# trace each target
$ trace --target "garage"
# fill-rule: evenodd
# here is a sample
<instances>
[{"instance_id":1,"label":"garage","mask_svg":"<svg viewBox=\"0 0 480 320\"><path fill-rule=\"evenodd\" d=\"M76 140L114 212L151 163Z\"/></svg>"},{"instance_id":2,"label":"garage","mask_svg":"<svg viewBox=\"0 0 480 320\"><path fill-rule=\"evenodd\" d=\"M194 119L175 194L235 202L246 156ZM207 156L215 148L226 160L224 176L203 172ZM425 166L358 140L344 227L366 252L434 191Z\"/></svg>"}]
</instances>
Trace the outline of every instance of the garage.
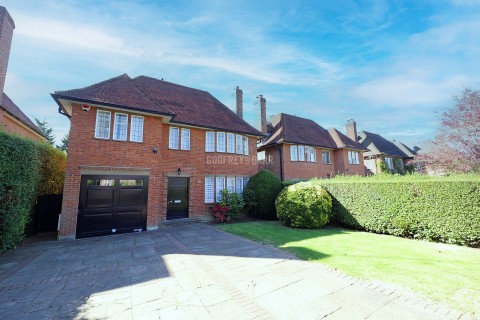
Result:
<instances>
[{"instance_id":1,"label":"garage","mask_svg":"<svg viewBox=\"0 0 480 320\"><path fill-rule=\"evenodd\" d=\"M148 176L90 175L82 175L79 203L76 238L83 238L124 233L146 231L146 216L148 193Z\"/></svg>"}]
</instances>

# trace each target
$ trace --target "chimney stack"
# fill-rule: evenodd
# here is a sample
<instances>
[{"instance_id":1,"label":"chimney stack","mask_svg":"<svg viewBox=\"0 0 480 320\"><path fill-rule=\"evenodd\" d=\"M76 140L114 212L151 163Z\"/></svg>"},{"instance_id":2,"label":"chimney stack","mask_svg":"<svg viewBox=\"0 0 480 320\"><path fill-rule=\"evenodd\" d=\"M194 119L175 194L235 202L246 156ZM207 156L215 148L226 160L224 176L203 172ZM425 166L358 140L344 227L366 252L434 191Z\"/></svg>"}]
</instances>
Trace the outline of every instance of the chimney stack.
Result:
<instances>
[{"instance_id":1,"label":"chimney stack","mask_svg":"<svg viewBox=\"0 0 480 320\"><path fill-rule=\"evenodd\" d=\"M15 25L13 20L8 12L4 6L0 6L0 104L2 100L4 88L9 57L13 33Z\"/></svg>"},{"instance_id":2,"label":"chimney stack","mask_svg":"<svg viewBox=\"0 0 480 320\"><path fill-rule=\"evenodd\" d=\"M241 118L243 118L243 91L237 85L236 90L236 114Z\"/></svg>"},{"instance_id":3,"label":"chimney stack","mask_svg":"<svg viewBox=\"0 0 480 320\"><path fill-rule=\"evenodd\" d=\"M264 95L259 95L260 100L260 104L261 128L261 132L264 134L268 133L267 132L266 111L266 99L262 96Z\"/></svg>"},{"instance_id":4,"label":"chimney stack","mask_svg":"<svg viewBox=\"0 0 480 320\"><path fill-rule=\"evenodd\" d=\"M357 133L356 122L352 119L351 119L347 121L346 128L346 135L351 139L354 141L358 141L358 137Z\"/></svg>"}]
</instances>

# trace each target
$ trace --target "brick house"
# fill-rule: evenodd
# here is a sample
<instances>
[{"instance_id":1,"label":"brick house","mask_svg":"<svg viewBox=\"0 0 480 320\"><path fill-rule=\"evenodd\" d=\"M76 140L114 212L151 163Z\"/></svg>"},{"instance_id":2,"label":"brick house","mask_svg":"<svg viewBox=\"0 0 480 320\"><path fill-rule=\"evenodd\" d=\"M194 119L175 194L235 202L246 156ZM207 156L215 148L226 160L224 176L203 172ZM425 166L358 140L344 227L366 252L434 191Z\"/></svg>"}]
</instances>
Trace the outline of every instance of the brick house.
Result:
<instances>
[{"instance_id":1,"label":"brick house","mask_svg":"<svg viewBox=\"0 0 480 320\"><path fill-rule=\"evenodd\" d=\"M45 139L39 129L4 92L4 88L10 52L13 33L15 26L13 19L5 8L0 5L0 130L4 130L6 132L38 141L44 141Z\"/></svg>"},{"instance_id":2,"label":"brick house","mask_svg":"<svg viewBox=\"0 0 480 320\"><path fill-rule=\"evenodd\" d=\"M59 106L59 111L71 120L70 136L60 228L59 239L86 237L157 229L161 221L180 218L210 218L209 207L220 198L220 190L227 189L232 192L242 192L249 178L259 170L256 161L256 141L263 135L207 92L144 76L132 78L125 74L81 89L55 92L52 96ZM241 111L241 104L236 106L238 115Z\"/></svg>"},{"instance_id":3,"label":"brick house","mask_svg":"<svg viewBox=\"0 0 480 320\"><path fill-rule=\"evenodd\" d=\"M267 169L274 173L283 180L294 180L314 178L325 178L332 177L338 174L353 175L365 175L362 152L367 151L358 142L354 141L334 128L328 131L312 120L282 113L271 117L270 122L262 121L262 129L268 134L258 146L259 169ZM265 109L263 105L261 98L261 110ZM266 112L261 112L263 118Z\"/></svg>"}]
</instances>

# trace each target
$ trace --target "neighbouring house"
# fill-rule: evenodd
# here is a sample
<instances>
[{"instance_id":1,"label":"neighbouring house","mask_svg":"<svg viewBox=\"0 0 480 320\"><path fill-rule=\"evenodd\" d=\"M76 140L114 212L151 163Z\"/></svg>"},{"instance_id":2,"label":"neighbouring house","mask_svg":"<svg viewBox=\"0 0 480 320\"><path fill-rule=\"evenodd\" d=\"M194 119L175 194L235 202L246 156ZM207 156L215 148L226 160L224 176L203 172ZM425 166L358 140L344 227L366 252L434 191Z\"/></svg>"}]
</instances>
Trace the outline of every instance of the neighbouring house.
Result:
<instances>
[{"instance_id":1,"label":"neighbouring house","mask_svg":"<svg viewBox=\"0 0 480 320\"><path fill-rule=\"evenodd\" d=\"M399 141L393 140L393 143L407 156L401 160L403 160L404 167L409 166L415 167L415 157L417 156L417 152L419 149L417 146L412 149L403 143Z\"/></svg>"},{"instance_id":2,"label":"neighbouring house","mask_svg":"<svg viewBox=\"0 0 480 320\"><path fill-rule=\"evenodd\" d=\"M13 19L5 8L0 5L0 130L38 141L44 141L45 138L39 129L20 109L4 92L4 88L10 52L13 33L15 26Z\"/></svg>"},{"instance_id":3,"label":"neighbouring house","mask_svg":"<svg viewBox=\"0 0 480 320\"><path fill-rule=\"evenodd\" d=\"M259 169L268 169L283 180L300 180L312 178L329 178L338 174L353 175L365 175L362 152L367 151L357 142L352 140L335 129L328 131L312 120L282 113L271 117L270 124L262 120L262 130L268 135L258 145ZM262 96L260 101L262 118L264 120L265 100Z\"/></svg>"},{"instance_id":4,"label":"neighbouring house","mask_svg":"<svg viewBox=\"0 0 480 320\"><path fill-rule=\"evenodd\" d=\"M69 145L62 210L60 222L59 239L78 238L157 229L162 221L183 218L210 218L210 206L221 198L220 191L224 189L234 192L241 193L249 178L259 170L256 161L256 141L263 135L205 90L199 90L145 76L131 78L126 74L80 89L54 92L52 96L59 106L59 112L67 116L71 121ZM237 113L241 115L241 90L237 88Z\"/></svg>"}]
</instances>

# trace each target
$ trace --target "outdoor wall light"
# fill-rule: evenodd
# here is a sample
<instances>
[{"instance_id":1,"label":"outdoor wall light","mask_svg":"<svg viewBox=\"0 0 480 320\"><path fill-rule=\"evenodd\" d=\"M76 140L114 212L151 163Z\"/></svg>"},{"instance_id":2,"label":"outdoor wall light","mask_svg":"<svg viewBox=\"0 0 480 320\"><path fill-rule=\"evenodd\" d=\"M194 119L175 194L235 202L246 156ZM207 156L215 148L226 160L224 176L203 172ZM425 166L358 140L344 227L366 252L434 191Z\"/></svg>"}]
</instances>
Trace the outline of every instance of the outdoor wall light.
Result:
<instances>
[{"instance_id":1,"label":"outdoor wall light","mask_svg":"<svg viewBox=\"0 0 480 320\"><path fill-rule=\"evenodd\" d=\"M153 150L152 150L154 154L157 154L158 152L158 148L157 147L153 147Z\"/></svg>"},{"instance_id":2,"label":"outdoor wall light","mask_svg":"<svg viewBox=\"0 0 480 320\"><path fill-rule=\"evenodd\" d=\"M181 175L182 173L182 171L179 167L177 170L178 175Z\"/></svg>"}]
</instances>

